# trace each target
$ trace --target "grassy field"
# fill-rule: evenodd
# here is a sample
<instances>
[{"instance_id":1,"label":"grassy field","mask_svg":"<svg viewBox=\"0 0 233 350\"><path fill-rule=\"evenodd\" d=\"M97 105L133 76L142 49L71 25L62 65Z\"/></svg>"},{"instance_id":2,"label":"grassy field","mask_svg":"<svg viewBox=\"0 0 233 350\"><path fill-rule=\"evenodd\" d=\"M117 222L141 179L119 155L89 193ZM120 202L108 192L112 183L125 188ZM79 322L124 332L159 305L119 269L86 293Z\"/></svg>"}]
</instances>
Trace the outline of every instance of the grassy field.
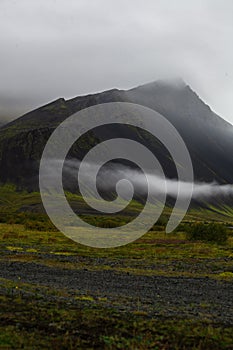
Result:
<instances>
[{"instance_id":1,"label":"grassy field","mask_svg":"<svg viewBox=\"0 0 233 350\"><path fill-rule=\"evenodd\" d=\"M122 247L109 249L96 249L76 244L57 231L42 212L39 193L16 193L13 188L5 187L1 189L0 224L0 349L204 349L233 349L232 296L233 270L233 231L227 227L232 225L231 208L221 210L214 208L190 211L176 232L166 235L163 228L170 211L167 207L162 217L150 232L137 241ZM188 240L187 232L192 222L205 222L206 228L210 222L215 221L227 228L228 242L222 244ZM124 222L141 207L135 202L127 215L115 218L115 223ZM85 214L85 219L103 225L108 223L109 217L97 217ZM82 201L70 194L70 200L77 204Z\"/></svg>"}]
</instances>

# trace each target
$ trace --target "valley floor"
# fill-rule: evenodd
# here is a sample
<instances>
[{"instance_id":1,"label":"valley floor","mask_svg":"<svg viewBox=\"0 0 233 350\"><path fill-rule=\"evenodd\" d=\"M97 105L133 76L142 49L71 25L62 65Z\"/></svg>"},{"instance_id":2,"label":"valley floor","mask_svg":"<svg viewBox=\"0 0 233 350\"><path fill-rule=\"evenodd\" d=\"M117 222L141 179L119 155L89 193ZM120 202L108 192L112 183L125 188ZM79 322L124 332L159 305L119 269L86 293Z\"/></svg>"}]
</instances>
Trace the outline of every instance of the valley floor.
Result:
<instances>
[{"instance_id":1,"label":"valley floor","mask_svg":"<svg viewBox=\"0 0 233 350\"><path fill-rule=\"evenodd\" d=\"M151 232L137 241L124 247L108 249L93 249L79 245L69 240L60 233L28 230L22 225L0 224L1 241L0 276L0 349L212 349L233 349L233 240L230 236L227 244L220 246L205 243L188 241L182 232L167 236L162 232Z\"/></svg>"}]
</instances>

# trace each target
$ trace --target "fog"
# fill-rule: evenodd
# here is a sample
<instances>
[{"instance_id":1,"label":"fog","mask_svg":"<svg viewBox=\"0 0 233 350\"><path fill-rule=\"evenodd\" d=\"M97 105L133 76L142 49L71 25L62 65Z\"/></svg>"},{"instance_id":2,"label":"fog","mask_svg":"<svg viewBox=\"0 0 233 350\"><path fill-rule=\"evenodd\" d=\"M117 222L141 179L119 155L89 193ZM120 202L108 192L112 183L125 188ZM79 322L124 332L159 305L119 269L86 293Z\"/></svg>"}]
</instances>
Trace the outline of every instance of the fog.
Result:
<instances>
[{"instance_id":1,"label":"fog","mask_svg":"<svg viewBox=\"0 0 233 350\"><path fill-rule=\"evenodd\" d=\"M145 1L139 0L97 0L93 1L79 0L23 0L19 1L9 0L0 0L0 43L1 47L0 64L0 117L11 119L59 97L67 98L114 88L127 89L141 84L160 79L181 76L213 110L226 119L233 123L232 107L233 75L232 71L233 53L232 39L233 35L233 2L229 0L194 0L189 1L149 0Z\"/></svg>"},{"instance_id":2,"label":"fog","mask_svg":"<svg viewBox=\"0 0 233 350\"><path fill-rule=\"evenodd\" d=\"M149 182L152 193L155 197L160 195L165 183L166 189L166 194L176 199L178 192L178 185L180 185L179 196L184 199L189 195L191 186L193 186L193 191L192 198L198 200L206 198L214 198L219 195L224 196L229 196L233 195L233 184L220 185L216 182L207 183L205 182L197 182L191 183L179 181L175 179L162 178L154 174L144 173L139 169L135 169L119 164L112 164L108 163L101 168L97 177L97 186L100 191L107 192L114 191L119 180L125 179L132 183L134 189L138 195L146 195L148 190L148 184ZM67 185L69 189L77 189L78 179L78 174L80 162L76 160L66 160L63 169L63 182ZM50 165L47 170L48 183L50 183L52 190L54 182L54 178L57 173L57 165L61 164L62 160L51 160ZM95 164L88 164L88 171L85 178L85 184L81 184L87 188L88 188L92 181ZM124 199L130 198L131 193L131 187L127 188L126 184ZM91 196L94 194L90 192L89 195Z\"/></svg>"}]
</instances>

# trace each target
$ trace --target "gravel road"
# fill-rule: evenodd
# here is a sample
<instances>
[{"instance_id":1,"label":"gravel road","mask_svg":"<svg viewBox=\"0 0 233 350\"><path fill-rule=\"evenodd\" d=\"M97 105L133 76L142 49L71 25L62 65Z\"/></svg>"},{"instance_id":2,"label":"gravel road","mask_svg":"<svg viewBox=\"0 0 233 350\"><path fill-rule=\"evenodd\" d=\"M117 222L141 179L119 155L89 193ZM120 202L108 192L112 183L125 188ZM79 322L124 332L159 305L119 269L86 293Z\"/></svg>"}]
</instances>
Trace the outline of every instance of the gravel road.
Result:
<instances>
[{"instance_id":1,"label":"gravel road","mask_svg":"<svg viewBox=\"0 0 233 350\"><path fill-rule=\"evenodd\" d=\"M229 325L233 325L233 283L206 278L171 277L135 275L108 270L101 270L93 271L85 269L63 269L55 267L48 267L39 263L6 261L0 261L0 277L17 282L20 275L20 281L36 285L39 291L43 294L43 285L58 290L64 290L68 292L67 303L75 299L75 295L89 295L98 301L98 298L105 298L107 307L115 307L122 310L129 311L135 310L147 312L151 317L161 315L167 317L173 316L207 319L214 322ZM3 291L3 285L0 290ZM49 298L49 295L43 297Z\"/></svg>"}]
</instances>

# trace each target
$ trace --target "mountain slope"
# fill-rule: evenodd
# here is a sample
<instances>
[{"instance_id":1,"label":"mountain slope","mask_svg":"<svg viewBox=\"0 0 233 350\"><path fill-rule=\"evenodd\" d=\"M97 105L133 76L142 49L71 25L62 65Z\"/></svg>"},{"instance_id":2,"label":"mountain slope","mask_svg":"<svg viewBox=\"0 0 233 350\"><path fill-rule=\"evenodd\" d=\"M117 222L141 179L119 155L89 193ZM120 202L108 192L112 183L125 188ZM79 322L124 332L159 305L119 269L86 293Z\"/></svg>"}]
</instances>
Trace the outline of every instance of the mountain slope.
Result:
<instances>
[{"instance_id":1,"label":"mountain slope","mask_svg":"<svg viewBox=\"0 0 233 350\"><path fill-rule=\"evenodd\" d=\"M175 126L183 138L190 152L194 168L195 179L201 181L216 181L220 183L233 183L233 160L232 156L233 144L233 126L215 114L197 95L191 88L182 81L172 82L157 81L126 91L114 89L100 93L78 97L68 100L61 98L37 109L3 126L0 130L0 162L1 168L0 179L1 183L14 182L19 188L38 189L38 170L40 158L44 147L51 133L62 121L75 112L87 107L101 103L121 101L137 103L151 108L159 112ZM162 165L166 175L171 178L176 177L176 170L168 152L157 140L143 130L124 126L111 125L95 129L83 137L72 149L69 156L81 159L89 149L99 142L109 138L120 137L126 137L142 143L152 150Z\"/></svg>"}]
</instances>

